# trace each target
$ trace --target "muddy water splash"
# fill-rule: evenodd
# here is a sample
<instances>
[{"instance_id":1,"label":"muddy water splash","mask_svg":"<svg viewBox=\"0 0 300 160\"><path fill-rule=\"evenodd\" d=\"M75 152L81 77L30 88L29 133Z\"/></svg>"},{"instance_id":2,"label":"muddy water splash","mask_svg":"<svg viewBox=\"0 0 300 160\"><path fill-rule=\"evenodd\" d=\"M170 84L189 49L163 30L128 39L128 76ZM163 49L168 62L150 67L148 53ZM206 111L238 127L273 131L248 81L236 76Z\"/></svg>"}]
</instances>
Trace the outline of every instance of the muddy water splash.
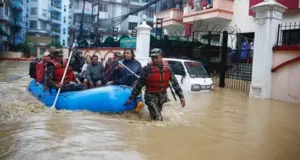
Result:
<instances>
[{"instance_id":1,"label":"muddy water splash","mask_svg":"<svg viewBox=\"0 0 300 160\"><path fill-rule=\"evenodd\" d=\"M250 99L243 93L226 90L218 90L212 93L192 94L186 94L187 104L186 108L181 109L179 103L173 101L165 105L163 112L165 122L150 122L148 112L145 108L140 115L129 112L115 115L108 115L86 112L56 111L45 107L28 94L24 87L29 80L25 78L16 83L0 83L0 96L1 100L0 115L0 159L109 159L113 160L120 159L138 160L143 159L170 159L174 160L189 159L233 160L237 159L262 160L270 159L275 160L300 160L300 116L300 106L298 105L269 100ZM3 64L0 60L2 79L4 74L15 71L10 64L7 70L3 69L10 63ZM27 73L27 69L24 64L18 65L14 64L19 72Z\"/></svg>"}]
</instances>

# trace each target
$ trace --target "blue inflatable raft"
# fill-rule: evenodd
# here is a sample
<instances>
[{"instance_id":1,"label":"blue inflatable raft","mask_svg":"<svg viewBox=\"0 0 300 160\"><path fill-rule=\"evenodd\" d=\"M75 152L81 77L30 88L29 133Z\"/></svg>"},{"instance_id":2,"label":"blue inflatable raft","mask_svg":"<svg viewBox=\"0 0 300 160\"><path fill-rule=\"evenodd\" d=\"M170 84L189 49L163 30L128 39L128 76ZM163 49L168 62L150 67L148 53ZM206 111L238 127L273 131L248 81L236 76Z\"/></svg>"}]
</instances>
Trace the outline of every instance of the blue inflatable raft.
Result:
<instances>
[{"instance_id":1,"label":"blue inflatable raft","mask_svg":"<svg viewBox=\"0 0 300 160\"><path fill-rule=\"evenodd\" d=\"M118 113L134 109L136 107L137 101L132 101L130 105L126 106L124 105L126 101L129 97L132 91L131 87L125 87L117 85L111 85L109 86L105 86L97 88L80 91L70 92L60 92L56 105L56 109L75 110L86 110L94 112L99 112L108 113L112 112L114 113ZM27 87L27 89L31 94L48 107L50 107L53 105L57 91L56 89L52 89L52 95L47 88L43 93L43 85L36 86L36 81L32 80Z\"/></svg>"}]
</instances>

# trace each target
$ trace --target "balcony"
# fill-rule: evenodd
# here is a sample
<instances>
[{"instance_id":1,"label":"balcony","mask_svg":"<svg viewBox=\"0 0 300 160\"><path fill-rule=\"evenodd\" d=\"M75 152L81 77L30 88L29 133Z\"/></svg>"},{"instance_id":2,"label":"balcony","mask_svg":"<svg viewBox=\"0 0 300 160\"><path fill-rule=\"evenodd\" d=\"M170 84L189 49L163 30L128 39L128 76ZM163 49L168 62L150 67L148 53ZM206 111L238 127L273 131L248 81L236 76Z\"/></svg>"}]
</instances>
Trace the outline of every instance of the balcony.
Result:
<instances>
[{"instance_id":1,"label":"balcony","mask_svg":"<svg viewBox=\"0 0 300 160\"><path fill-rule=\"evenodd\" d=\"M49 32L47 30L39 29L30 29L26 32L30 33L34 33L32 34L37 33L46 34Z\"/></svg>"},{"instance_id":2,"label":"balcony","mask_svg":"<svg viewBox=\"0 0 300 160\"><path fill-rule=\"evenodd\" d=\"M23 5L21 1L20 1L14 0L16 1L12 1L12 8L16 10L17 11L22 11L23 9L22 5L23 7Z\"/></svg>"},{"instance_id":3,"label":"balcony","mask_svg":"<svg viewBox=\"0 0 300 160\"><path fill-rule=\"evenodd\" d=\"M57 7L53 6L50 5L48 8L49 11L52 12L57 13L61 13L61 9Z\"/></svg>"},{"instance_id":4,"label":"balcony","mask_svg":"<svg viewBox=\"0 0 300 160\"><path fill-rule=\"evenodd\" d=\"M49 22L51 23L60 24L61 24L61 20L60 17L56 16L50 16Z\"/></svg>"},{"instance_id":5,"label":"balcony","mask_svg":"<svg viewBox=\"0 0 300 160\"><path fill-rule=\"evenodd\" d=\"M155 23L157 18L162 18L163 20L163 26L183 26L183 11L179 9L173 8L171 9L165 10L161 12L154 14L154 25Z\"/></svg>"},{"instance_id":6,"label":"balcony","mask_svg":"<svg viewBox=\"0 0 300 160\"><path fill-rule=\"evenodd\" d=\"M5 36L0 36L0 44L2 44L4 42L8 41L8 37ZM1 43L2 42L2 43Z\"/></svg>"},{"instance_id":7,"label":"balcony","mask_svg":"<svg viewBox=\"0 0 300 160\"><path fill-rule=\"evenodd\" d=\"M0 16L0 22L3 23L10 24L12 19L10 17L3 14L1 15Z\"/></svg>"},{"instance_id":8,"label":"balcony","mask_svg":"<svg viewBox=\"0 0 300 160\"><path fill-rule=\"evenodd\" d=\"M231 21L233 16L233 0L212 0L212 4L207 4L201 1L200 2L196 2L193 4L185 4L184 6L184 10L183 23L190 23L194 21L196 20L194 19L208 20L217 19L215 20L221 19Z\"/></svg>"},{"instance_id":9,"label":"balcony","mask_svg":"<svg viewBox=\"0 0 300 160\"><path fill-rule=\"evenodd\" d=\"M51 26L51 30L49 32L49 36L53 37L57 37L60 36L61 31L60 26Z\"/></svg>"},{"instance_id":10,"label":"balcony","mask_svg":"<svg viewBox=\"0 0 300 160\"><path fill-rule=\"evenodd\" d=\"M52 29L52 31L49 31L49 36L53 37L57 37L60 36L60 29L56 28Z\"/></svg>"},{"instance_id":11,"label":"balcony","mask_svg":"<svg viewBox=\"0 0 300 160\"><path fill-rule=\"evenodd\" d=\"M24 24L21 18L17 18L12 20L12 24L17 27L22 27Z\"/></svg>"}]
</instances>

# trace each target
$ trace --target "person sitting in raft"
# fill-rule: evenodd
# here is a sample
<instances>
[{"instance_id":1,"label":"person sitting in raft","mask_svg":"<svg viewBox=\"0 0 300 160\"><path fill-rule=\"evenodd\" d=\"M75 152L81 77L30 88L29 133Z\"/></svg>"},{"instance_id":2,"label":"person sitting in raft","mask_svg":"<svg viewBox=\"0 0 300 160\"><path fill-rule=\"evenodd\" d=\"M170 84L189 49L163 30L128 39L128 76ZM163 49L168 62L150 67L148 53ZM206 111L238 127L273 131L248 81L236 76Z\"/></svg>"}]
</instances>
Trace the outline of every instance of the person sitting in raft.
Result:
<instances>
[{"instance_id":1,"label":"person sitting in raft","mask_svg":"<svg viewBox=\"0 0 300 160\"><path fill-rule=\"evenodd\" d=\"M74 56L71 57L70 64L68 65L72 66L72 68L75 74L78 78L82 78L80 76L80 74L82 70L82 68L85 63L85 61L84 56L82 51L78 50L76 51L75 52Z\"/></svg>"},{"instance_id":2,"label":"person sitting in raft","mask_svg":"<svg viewBox=\"0 0 300 160\"><path fill-rule=\"evenodd\" d=\"M64 83L59 85L58 88L62 88L61 89L62 92L71 91L76 91L83 90L84 88L84 86L78 78L74 73L72 69L72 66L69 66L65 76ZM65 67L66 65L66 63L68 62L64 62Z\"/></svg>"},{"instance_id":3,"label":"person sitting in raft","mask_svg":"<svg viewBox=\"0 0 300 160\"><path fill-rule=\"evenodd\" d=\"M82 68L80 75L81 79L80 79L83 83L83 80L87 78L86 74L88 65L92 64L91 63L91 56L89 55L88 54L85 58L85 63Z\"/></svg>"},{"instance_id":4,"label":"person sitting in raft","mask_svg":"<svg viewBox=\"0 0 300 160\"><path fill-rule=\"evenodd\" d=\"M107 62L106 60L105 69L106 74L109 70L110 72L112 68L116 62L117 61L121 59L122 58L122 54L119 52L114 52L114 57L113 57L108 58Z\"/></svg>"},{"instance_id":5,"label":"person sitting in raft","mask_svg":"<svg viewBox=\"0 0 300 160\"><path fill-rule=\"evenodd\" d=\"M61 88L61 91L76 91L81 90L83 89L83 85L79 83L80 81L79 82L75 84L70 82L74 81L74 77L72 76L73 72L70 68L68 69L64 80L63 83L61 83L67 62L65 60L64 62L62 56L63 58L62 51L60 50L52 50L50 52L53 57L53 58L47 66L46 79L47 86L49 86L50 90L50 92L52 92L52 88L57 88L55 89ZM75 79L77 82L76 78Z\"/></svg>"},{"instance_id":6,"label":"person sitting in raft","mask_svg":"<svg viewBox=\"0 0 300 160\"><path fill-rule=\"evenodd\" d=\"M91 88L98 87L102 86L102 81L104 74L104 67L102 63L98 61L98 57L97 55L93 55L92 57L92 61L90 65L89 64L87 68L86 79L84 79L84 88L86 89Z\"/></svg>"},{"instance_id":7,"label":"person sitting in raft","mask_svg":"<svg viewBox=\"0 0 300 160\"><path fill-rule=\"evenodd\" d=\"M134 52L132 49L125 49L123 55L124 60L123 60L122 64L119 64L117 68L113 71L113 80L107 83L109 85L113 84L114 85L124 85L128 86L133 87L135 86L138 78L133 74L134 73L137 75L138 76L140 76L142 71L142 67L140 63L133 57L135 57ZM129 68L133 73L132 73L127 69L125 67ZM122 65L124 64L125 66L124 66Z\"/></svg>"},{"instance_id":8,"label":"person sitting in raft","mask_svg":"<svg viewBox=\"0 0 300 160\"><path fill-rule=\"evenodd\" d=\"M134 88L137 83L138 77L135 76L140 76L142 71L142 67L140 63L134 58L135 56L134 51L131 49L125 49L123 55L123 59L122 64L117 65L117 68L114 69L112 77L113 77L113 81L108 82L107 84L110 85L122 85L129 86L133 88ZM142 101L142 96L141 94L137 96L136 100L137 104L136 108L136 112L139 113L144 105L144 104ZM132 73L128 70L130 70L134 73ZM126 66L127 68L124 67Z\"/></svg>"},{"instance_id":9,"label":"person sitting in raft","mask_svg":"<svg viewBox=\"0 0 300 160\"><path fill-rule=\"evenodd\" d=\"M38 85L43 84L45 77L45 71L47 63L50 62L51 58L52 59L50 52L46 51L43 56L42 60L39 61L36 65L35 71L36 79L35 77L36 82L36 86L40 86Z\"/></svg>"},{"instance_id":10,"label":"person sitting in raft","mask_svg":"<svg viewBox=\"0 0 300 160\"><path fill-rule=\"evenodd\" d=\"M105 75L104 75L102 83L105 84L108 82L112 81L114 79L113 76L114 71L117 67L118 65L118 61L121 61L123 58L122 54L119 52L114 52L114 56L112 59L111 57L106 61L105 68Z\"/></svg>"}]
</instances>

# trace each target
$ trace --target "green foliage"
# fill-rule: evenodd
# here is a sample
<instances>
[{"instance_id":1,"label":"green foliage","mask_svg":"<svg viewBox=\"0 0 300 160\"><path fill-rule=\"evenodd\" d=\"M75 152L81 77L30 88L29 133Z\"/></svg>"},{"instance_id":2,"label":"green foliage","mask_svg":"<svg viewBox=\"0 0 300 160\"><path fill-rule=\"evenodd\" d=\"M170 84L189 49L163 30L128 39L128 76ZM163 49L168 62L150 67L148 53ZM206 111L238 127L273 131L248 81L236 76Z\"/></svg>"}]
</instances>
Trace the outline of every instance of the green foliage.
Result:
<instances>
[{"instance_id":1,"label":"green foliage","mask_svg":"<svg viewBox=\"0 0 300 160\"><path fill-rule=\"evenodd\" d=\"M127 35L122 35L119 39L118 41L120 42L120 40L126 38L131 38Z\"/></svg>"},{"instance_id":2,"label":"green foliage","mask_svg":"<svg viewBox=\"0 0 300 160\"><path fill-rule=\"evenodd\" d=\"M58 41L54 39L53 39L49 45L48 46L50 47L61 48L62 46L59 41Z\"/></svg>"},{"instance_id":3,"label":"green foliage","mask_svg":"<svg viewBox=\"0 0 300 160\"><path fill-rule=\"evenodd\" d=\"M18 45L13 46L14 50L14 51L19 52L23 52L25 57L30 57L30 48L28 43L26 39L24 42L25 43L16 44Z\"/></svg>"},{"instance_id":4,"label":"green foliage","mask_svg":"<svg viewBox=\"0 0 300 160\"><path fill-rule=\"evenodd\" d=\"M110 36L106 38L104 42L104 47L118 47L119 45L119 43L115 41L113 37Z\"/></svg>"},{"instance_id":5,"label":"green foliage","mask_svg":"<svg viewBox=\"0 0 300 160\"><path fill-rule=\"evenodd\" d=\"M86 39L84 39L79 42L79 47L85 48L89 46L89 45Z\"/></svg>"},{"instance_id":6,"label":"green foliage","mask_svg":"<svg viewBox=\"0 0 300 160\"><path fill-rule=\"evenodd\" d=\"M115 42L114 38L110 36L106 38L104 42L104 44L114 44Z\"/></svg>"}]
</instances>

